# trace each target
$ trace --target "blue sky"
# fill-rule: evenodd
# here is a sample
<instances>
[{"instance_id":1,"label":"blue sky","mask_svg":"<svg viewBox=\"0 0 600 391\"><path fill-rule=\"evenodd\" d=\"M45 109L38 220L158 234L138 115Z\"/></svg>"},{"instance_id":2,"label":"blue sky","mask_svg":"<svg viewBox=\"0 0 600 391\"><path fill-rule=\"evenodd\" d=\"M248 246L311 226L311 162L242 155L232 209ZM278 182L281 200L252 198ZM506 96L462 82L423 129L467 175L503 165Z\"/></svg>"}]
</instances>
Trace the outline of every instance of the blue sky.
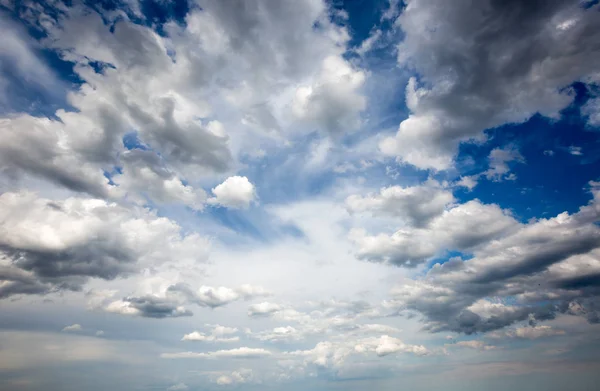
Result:
<instances>
[{"instance_id":1,"label":"blue sky","mask_svg":"<svg viewBox=\"0 0 600 391\"><path fill-rule=\"evenodd\" d=\"M8 390L307 390L396 390L400 386L413 390L593 389L597 381L600 311L600 52L600 10L594 1L503 2L458 0L300 1L226 0L20 1L0 0L0 134L0 388Z\"/></svg>"}]
</instances>

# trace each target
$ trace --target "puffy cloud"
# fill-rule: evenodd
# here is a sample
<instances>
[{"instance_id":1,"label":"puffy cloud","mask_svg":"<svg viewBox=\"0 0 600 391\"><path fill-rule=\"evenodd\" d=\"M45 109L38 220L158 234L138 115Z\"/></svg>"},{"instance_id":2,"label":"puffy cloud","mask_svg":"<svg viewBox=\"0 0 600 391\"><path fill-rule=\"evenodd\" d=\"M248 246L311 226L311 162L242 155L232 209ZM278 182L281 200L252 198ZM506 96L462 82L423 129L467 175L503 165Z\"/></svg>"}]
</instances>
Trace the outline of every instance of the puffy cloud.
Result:
<instances>
[{"instance_id":1,"label":"puffy cloud","mask_svg":"<svg viewBox=\"0 0 600 391\"><path fill-rule=\"evenodd\" d=\"M182 341L186 341L209 342L235 342L239 341L239 337L220 338L213 335L207 335L197 331L192 332L183 336Z\"/></svg>"},{"instance_id":2,"label":"puffy cloud","mask_svg":"<svg viewBox=\"0 0 600 391\"><path fill-rule=\"evenodd\" d=\"M182 297L188 302L204 307L208 307L213 308L220 307L239 300L248 300L269 294L263 287L245 284L236 289L224 287L218 287L202 286L196 290L192 289L188 284L181 282L170 285L167 289L167 294Z\"/></svg>"},{"instance_id":3,"label":"puffy cloud","mask_svg":"<svg viewBox=\"0 0 600 391\"><path fill-rule=\"evenodd\" d=\"M37 197L34 193L24 192L14 193L8 192L0 195L0 278L0 296L4 297L20 293L31 294L60 290L79 290L90 276L110 280L137 272L142 267L156 266L176 260L202 261L206 256L208 242L196 234L182 235L179 225L166 218L160 218L147 210L139 208L129 209L123 206L97 199L69 198L63 201L56 201Z\"/></svg>"},{"instance_id":4,"label":"puffy cloud","mask_svg":"<svg viewBox=\"0 0 600 391\"><path fill-rule=\"evenodd\" d=\"M382 335L381 337L362 340L358 342L354 349L358 352L374 351L380 357L400 352L407 353L412 353L418 355L423 355L428 353L427 349L421 345L408 345L404 343L399 339L386 335Z\"/></svg>"},{"instance_id":5,"label":"puffy cloud","mask_svg":"<svg viewBox=\"0 0 600 391\"><path fill-rule=\"evenodd\" d=\"M183 335L182 341L188 341L211 342L235 342L239 341L239 337L226 337L226 336L234 334L238 332L238 329L219 325L205 325L211 328L210 334L206 334L198 331Z\"/></svg>"},{"instance_id":6,"label":"puffy cloud","mask_svg":"<svg viewBox=\"0 0 600 391\"><path fill-rule=\"evenodd\" d=\"M191 316L194 314L175 301L168 298L164 298L150 295L139 297L127 297L123 299L109 303L104 309L108 312L151 318L172 318L186 316Z\"/></svg>"},{"instance_id":7,"label":"puffy cloud","mask_svg":"<svg viewBox=\"0 0 600 391\"><path fill-rule=\"evenodd\" d=\"M311 85L298 87L292 106L293 113L300 119L312 122L331 133L345 132L357 128L360 123L359 113L366 108L366 98L357 92L364 83L366 76L363 71L355 69L349 63L339 56L329 56L323 60L321 73Z\"/></svg>"},{"instance_id":8,"label":"puffy cloud","mask_svg":"<svg viewBox=\"0 0 600 391\"><path fill-rule=\"evenodd\" d=\"M524 163L524 158L514 146L508 146L503 148L496 148L491 151L488 158L489 160L489 169L484 173L487 178L491 180L496 181L515 179L514 174L509 174L510 170L508 163L514 161Z\"/></svg>"},{"instance_id":9,"label":"puffy cloud","mask_svg":"<svg viewBox=\"0 0 600 391\"><path fill-rule=\"evenodd\" d=\"M358 212L369 211L376 215L391 216L396 216L406 219L409 224L419 227L425 226L434 218L442 214L450 204L454 203L454 198L451 191L443 188L441 184L434 180L430 180L422 185L409 187L393 186L381 189L379 194L370 194L365 197L355 195L349 196L346 200L347 209L351 212Z\"/></svg>"},{"instance_id":10,"label":"puffy cloud","mask_svg":"<svg viewBox=\"0 0 600 391\"><path fill-rule=\"evenodd\" d=\"M600 34L595 27L600 17L595 6L583 7L577 2L551 1L538 4L513 1L508 2L480 1L475 4L466 0L451 4L437 0L410 0L395 23L404 31L404 39L398 46L398 63L413 69L419 74L419 80L411 78L406 89L406 102L411 114L400 125L396 136L384 140L380 146L383 152L420 168L442 170L450 167L460 141L486 139L483 130L507 123L523 122L536 113L555 118L564 107L571 103L574 95L568 87L572 83L589 77L593 78L598 68L598 51L596 43L600 40Z\"/></svg>"},{"instance_id":11,"label":"puffy cloud","mask_svg":"<svg viewBox=\"0 0 600 391\"><path fill-rule=\"evenodd\" d=\"M385 335L381 335L383 336L358 339L354 338L346 338L339 341L326 341L317 343L313 349L285 352L284 354L291 357L299 357L303 358L305 364L311 364L323 368L338 370L342 368L347 360L350 356L360 354L375 353L378 357L382 357L397 353L410 353L418 355L423 355L428 353L427 349L421 345L409 345L396 338Z\"/></svg>"},{"instance_id":12,"label":"puffy cloud","mask_svg":"<svg viewBox=\"0 0 600 391\"><path fill-rule=\"evenodd\" d=\"M270 351L260 348L239 347L241 348L226 350L220 350L212 352L202 353L193 352L165 353L161 354L161 358L172 359L206 358L225 358L248 359L254 359L269 356L272 354Z\"/></svg>"},{"instance_id":13,"label":"puffy cloud","mask_svg":"<svg viewBox=\"0 0 600 391\"><path fill-rule=\"evenodd\" d=\"M75 324L64 327L62 330L64 332L69 332L80 331L82 330L82 326L79 324Z\"/></svg>"},{"instance_id":14,"label":"puffy cloud","mask_svg":"<svg viewBox=\"0 0 600 391\"><path fill-rule=\"evenodd\" d=\"M398 265L414 266L427 260L447 250L464 251L471 251L493 239L499 238L518 228L519 223L511 217L508 213L497 206L483 204L477 200L473 200L445 210L440 214L432 219L426 227L419 228L405 227L390 235L382 233L374 236L368 235L365 230L356 228L351 230L349 235L351 240L358 245L357 256L361 259ZM449 201L449 195L443 195L442 201Z\"/></svg>"},{"instance_id":15,"label":"puffy cloud","mask_svg":"<svg viewBox=\"0 0 600 391\"><path fill-rule=\"evenodd\" d=\"M256 193L254 185L245 177L237 176L233 176L228 178L222 183L212 189L212 193L216 196L208 200L209 203L237 209L248 208L252 202L256 200Z\"/></svg>"},{"instance_id":16,"label":"puffy cloud","mask_svg":"<svg viewBox=\"0 0 600 391\"><path fill-rule=\"evenodd\" d=\"M218 376L214 382L218 385L223 386L248 383L255 380L254 372L250 369L242 368L225 375Z\"/></svg>"},{"instance_id":17,"label":"puffy cloud","mask_svg":"<svg viewBox=\"0 0 600 391\"><path fill-rule=\"evenodd\" d=\"M262 302L260 303L251 305L248 309L248 316L254 317L255 316L267 316L281 310L283 308L279 305L274 303L266 302Z\"/></svg>"},{"instance_id":18,"label":"puffy cloud","mask_svg":"<svg viewBox=\"0 0 600 391\"><path fill-rule=\"evenodd\" d=\"M142 204L146 202L146 197L157 203L180 203L196 209L202 209L207 197L203 189L195 189L189 185L185 185L179 177L171 170L167 168L161 158L155 152L136 149L124 152L120 155L122 167L121 174L113 176L112 180L119 186L119 190L131 199Z\"/></svg>"},{"instance_id":19,"label":"puffy cloud","mask_svg":"<svg viewBox=\"0 0 600 391\"><path fill-rule=\"evenodd\" d=\"M425 277L398 285L391 293L392 299L385 303L387 307L402 311L406 310L419 312L424 315L427 329L434 332L447 330L465 333L485 332L503 328L517 322L528 320L533 323L554 318L557 313L567 313L585 317L591 322L598 322L598 290L595 284L600 266L596 259L600 242L600 230L594 223L600 215L597 190L592 189L594 199L571 216L565 212L553 218L543 219L520 225L502 236L490 240L474 248L473 258L463 261L459 257L442 264L435 264ZM501 301L491 301L492 296ZM511 297L517 300L511 303Z\"/></svg>"}]
</instances>

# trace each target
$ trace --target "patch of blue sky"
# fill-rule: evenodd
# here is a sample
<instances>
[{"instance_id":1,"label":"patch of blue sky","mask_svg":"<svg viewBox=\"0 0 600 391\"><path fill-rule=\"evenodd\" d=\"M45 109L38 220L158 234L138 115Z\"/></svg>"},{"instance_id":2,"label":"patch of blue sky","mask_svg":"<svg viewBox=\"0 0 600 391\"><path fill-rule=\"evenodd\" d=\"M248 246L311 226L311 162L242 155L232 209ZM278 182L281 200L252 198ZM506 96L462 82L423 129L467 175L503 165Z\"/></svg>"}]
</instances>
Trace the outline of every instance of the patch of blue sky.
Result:
<instances>
[{"instance_id":1,"label":"patch of blue sky","mask_svg":"<svg viewBox=\"0 0 600 391\"><path fill-rule=\"evenodd\" d=\"M282 221L264 209L259 207L252 207L246 210L232 209L216 206L208 206L202 211L197 212L198 224L200 224L207 219L217 224L211 225L214 229L219 230L219 242L229 247L234 246L236 247L241 246L252 245L257 243L272 243L284 238L303 239L305 236L303 231L298 227L288 222ZM222 231L222 226L227 228L232 231L228 234ZM212 236L217 232L210 232L210 228L206 233Z\"/></svg>"},{"instance_id":2,"label":"patch of blue sky","mask_svg":"<svg viewBox=\"0 0 600 391\"><path fill-rule=\"evenodd\" d=\"M470 162L474 164L463 164L462 175L471 175L481 173L487 169L487 158L492 149L513 145L517 147L524 158L524 163L509 163L512 173L516 174L516 179L497 182L481 177L479 183L473 191L459 190L455 194L461 202L476 198L486 203L496 203L502 207L511 209L516 217L524 222L532 218L547 218L555 216L564 211L574 213L591 199L588 181L600 179L600 132L594 131L587 125L586 118L581 116L580 109L589 97L589 88L579 82L574 85L576 93L574 103L563 111L559 120L553 120L536 115L524 123L509 125L487 131L490 140L483 145L461 144L458 162Z\"/></svg>"},{"instance_id":3,"label":"patch of blue sky","mask_svg":"<svg viewBox=\"0 0 600 391\"><path fill-rule=\"evenodd\" d=\"M142 150L152 150L149 146L143 143L140 139L137 131L133 131L125 134L122 139L123 145L127 150L139 149Z\"/></svg>"}]
</instances>

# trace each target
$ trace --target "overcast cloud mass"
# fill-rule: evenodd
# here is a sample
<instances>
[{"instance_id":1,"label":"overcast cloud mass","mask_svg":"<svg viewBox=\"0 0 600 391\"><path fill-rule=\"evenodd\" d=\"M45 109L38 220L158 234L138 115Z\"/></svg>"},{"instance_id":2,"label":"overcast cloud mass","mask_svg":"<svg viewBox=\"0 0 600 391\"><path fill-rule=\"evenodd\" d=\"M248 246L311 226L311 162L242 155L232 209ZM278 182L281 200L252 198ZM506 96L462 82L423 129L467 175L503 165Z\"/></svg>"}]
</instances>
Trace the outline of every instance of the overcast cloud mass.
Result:
<instances>
[{"instance_id":1,"label":"overcast cloud mass","mask_svg":"<svg viewBox=\"0 0 600 391\"><path fill-rule=\"evenodd\" d=\"M424 390L464 391L499 390L596 391L600 370L600 4L591 0L372 0L113 0L0 0L0 389L9 391L200 390Z\"/></svg>"}]
</instances>

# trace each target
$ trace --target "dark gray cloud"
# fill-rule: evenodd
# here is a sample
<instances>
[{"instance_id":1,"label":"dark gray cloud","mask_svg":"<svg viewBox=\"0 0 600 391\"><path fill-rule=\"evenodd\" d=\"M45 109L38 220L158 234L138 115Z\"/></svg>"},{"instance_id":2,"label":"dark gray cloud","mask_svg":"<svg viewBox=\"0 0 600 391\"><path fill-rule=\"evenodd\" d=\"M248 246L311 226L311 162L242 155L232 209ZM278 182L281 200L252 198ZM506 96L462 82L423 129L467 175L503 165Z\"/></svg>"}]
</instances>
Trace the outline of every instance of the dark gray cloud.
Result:
<instances>
[{"instance_id":1,"label":"dark gray cloud","mask_svg":"<svg viewBox=\"0 0 600 391\"><path fill-rule=\"evenodd\" d=\"M192 312L182 307L175 302L168 299L155 297L156 296L143 296L139 297L127 297L122 300L127 303L128 303L129 307L137 310L139 316L151 318L165 318L172 317L193 316Z\"/></svg>"},{"instance_id":2,"label":"dark gray cloud","mask_svg":"<svg viewBox=\"0 0 600 391\"><path fill-rule=\"evenodd\" d=\"M411 112L410 117L401 123L396 137L387 139L381 146L384 152L422 168L446 169L451 166L459 141L484 138L482 130L507 123L524 121L536 113L555 118L572 100L574 95L568 87L575 81L595 82L600 64L600 37L598 4L584 7L582 2L565 0L533 1L508 0L458 1L452 3L441 0L410 0L397 20L397 25L403 30L405 39L398 46L398 63L415 70L420 78L411 80L407 88L407 105Z\"/></svg>"},{"instance_id":3,"label":"dark gray cloud","mask_svg":"<svg viewBox=\"0 0 600 391\"><path fill-rule=\"evenodd\" d=\"M181 236L180 227L168 219L159 218L144 209L131 209L96 199L71 198L61 201L38 198L34 193L21 192L0 194L0 265L1 297L22 293L30 294L61 290L79 290L89 277L110 280L137 272L141 266L150 266L195 255L206 244L198 235Z\"/></svg>"},{"instance_id":4,"label":"dark gray cloud","mask_svg":"<svg viewBox=\"0 0 600 391\"><path fill-rule=\"evenodd\" d=\"M598 320L598 303L600 299L598 257L600 246L600 228L594 223L600 216L598 205L599 195L597 190L593 190L594 199L577 213L570 215L563 213L551 219L544 219L525 225L505 236L494 239L475 249L473 258L465 261L456 258L446 263L434 265L424 278L398 286L392 293L392 299L387 304L393 309L414 311L423 315L426 329L434 332L451 331L469 334L490 331L523 321L537 322L552 319L561 312L584 316L591 322Z\"/></svg>"}]
</instances>

